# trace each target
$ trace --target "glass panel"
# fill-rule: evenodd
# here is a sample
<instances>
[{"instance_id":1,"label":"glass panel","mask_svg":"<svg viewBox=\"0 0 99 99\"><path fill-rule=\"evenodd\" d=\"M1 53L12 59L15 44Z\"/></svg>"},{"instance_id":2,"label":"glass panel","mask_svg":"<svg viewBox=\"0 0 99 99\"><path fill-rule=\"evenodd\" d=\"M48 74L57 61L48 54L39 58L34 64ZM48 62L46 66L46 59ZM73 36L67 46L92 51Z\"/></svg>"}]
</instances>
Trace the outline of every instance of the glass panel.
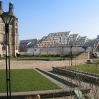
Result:
<instances>
[{"instance_id":1,"label":"glass panel","mask_svg":"<svg viewBox=\"0 0 99 99\"><path fill-rule=\"evenodd\" d=\"M6 16L8 15L3 15L4 23L9 23L10 21L11 16L10 15Z\"/></svg>"},{"instance_id":2,"label":"glass panel","mask_svg":"<svg viewBox=\"0 0 99 99\"><path fill-rule=\"evenodd\" d=\"M10 23L11 22L13 18L12 15L11 16L8 12L4 12L1 16L3 21L5 22L3 23Z\"/></svg>"}]
</instances>

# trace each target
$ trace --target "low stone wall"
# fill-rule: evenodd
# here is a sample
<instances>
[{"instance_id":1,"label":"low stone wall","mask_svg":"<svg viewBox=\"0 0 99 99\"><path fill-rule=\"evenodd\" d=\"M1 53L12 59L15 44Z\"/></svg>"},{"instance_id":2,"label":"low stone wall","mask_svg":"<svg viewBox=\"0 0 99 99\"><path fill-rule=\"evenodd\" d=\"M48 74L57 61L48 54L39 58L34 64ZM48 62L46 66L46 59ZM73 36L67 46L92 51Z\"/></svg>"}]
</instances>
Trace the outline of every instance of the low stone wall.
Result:
<instances>
[{"instance_id":1,"label":"low stone wall","mask_svg":"<svg viewBox=\"0 0 99 99\"><path fill-rule=\"evenodd\" d=\"M59 67L51 67L53 68L53 72L64 75L69 76L75 78L73 79L81 80L89 82L94 83L99 85L99 76L95 76L87 73L85 72L78 72L74 70L67 69L63 69Z\"/></svg>"},{"instance_id":2,"label":"low stone wall","mask_svg":"<svg viewBox=\"0 0 99 99\"><path fill-rule=\"evenodd\" d=\"M35 93L32 92L32 93L27 92L26 94L25 92L16 94L12 94L11 99L36 99L34 98L39 92L39 94L41 98L39 99L50 98L54 98L52 97L56 98L54 97L60 97L74 95L75 94L73 89L69 90L71 91L63 90L54 91L56 90L52 91L50 91L50 90L46 92L44 91L45 92L41 91L40 93L40 91L37 93L33 92ZM81 90L82 94L85 94L90 92L90 89L81 89L80 92ZM6 94L4 95L0 95L0 99L7 99ZM9 97L9 99L10 99L10 98Z\"/></svg>"}]
</instances>

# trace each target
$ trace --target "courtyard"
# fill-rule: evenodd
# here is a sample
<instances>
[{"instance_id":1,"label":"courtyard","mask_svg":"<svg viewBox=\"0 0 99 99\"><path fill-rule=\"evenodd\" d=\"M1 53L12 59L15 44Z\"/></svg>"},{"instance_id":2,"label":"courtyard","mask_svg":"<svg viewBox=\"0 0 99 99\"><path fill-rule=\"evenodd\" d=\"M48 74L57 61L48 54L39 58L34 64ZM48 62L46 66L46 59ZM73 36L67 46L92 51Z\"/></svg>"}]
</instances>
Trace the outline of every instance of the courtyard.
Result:
<instances>
[{"instance_id":1,"label":"courtyard","mask_svg":"<svg viewBox=\"0 0 99 99\"><path fill-rule=\"evenodd\" d=\"M16 61L18 60L11 60L11 70L15 71L16 69L16 71L20 70L24 70L22 69L27 70L29 69L31 72L31 68L33 71L33 69L37 68L47 71L51 71L53 66L57 66L55 67L60 66L61 67L65 66L69 66L71 61L69 60L55 61L45 61L31 60L23 60L25 61L21 60ZM66 89L66 86L63 85L55 81L52 80L54 79L50 79L52 78L45 76L60 87L58 87L57 88L61 87L59 88L62 88L62 91ZM1 60L0 63L0 69L3 70L5 69L5 60ZM79 61L81 60L76 60L76 63L75 60L72 61L74 65L81 64L82 64L87 60ZM54 87L55 92L57 92L57 89L56 91ZM22 89L21 92L22 94ZM53 89L52 87L51 89ZM20 76L20 73L19 74Z\"/></svg>"}]
</instances>

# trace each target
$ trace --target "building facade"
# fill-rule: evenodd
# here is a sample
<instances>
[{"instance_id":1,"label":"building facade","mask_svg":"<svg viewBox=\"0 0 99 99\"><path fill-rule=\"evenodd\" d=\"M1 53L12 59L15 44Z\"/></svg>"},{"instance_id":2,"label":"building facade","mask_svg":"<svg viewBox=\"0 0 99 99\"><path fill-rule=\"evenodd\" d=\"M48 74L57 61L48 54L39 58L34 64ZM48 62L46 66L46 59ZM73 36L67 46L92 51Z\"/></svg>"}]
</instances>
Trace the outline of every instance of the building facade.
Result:
<instances>
[{"instance_id":1,"label":"building facade","mask_svg":"<svg viewBox=\"0 0 99 99\"><path fill-rule=\"evenodd\" d=\"M72 32L70 31L66 31L68 32L64 32L50 33L49 35L44 37L40 40L39 41L34 47L53 47L66 46L70 46L72 43L72 46L84 46L85 44L88 40L87 36L81 36L77 34L72 34Z\"/></svg>"},{"instance_id":2,"label":"building facade","mask_svg":"<svg viewBox=\"0 0 99 99\"><path fill-rule=\"evenodd\" d=\"M15 17L12 21L9 26L9 37L10 51L10 55L12 56L16 56L16 53L19 53L18 49L19 51L19 47L18 36L19 38L18 31L18 17L17 19L15 15L14 15L13 2L10 2L9 5L9 12L12 13ZM0 17L0 55L5 55L6 54L5 51L6 47L5 49L6 46L5 41L6 41L5 36L5 25L2 19ZM2 7L2 1L0 1L0 13L2 14L4 11Z\"/></svg>"},{"instance_id":3,"label":"building facade","mask_svg":"<svg viewBox=\"0 0 99 99\"><path fill-rule=\"evenodd\" d=\"M37 39L28 39L26 40L20 40L19 49L20 52L27 52L28 47L29 48L33 48L33 46L37 43Z\"/></svg>"}]
</instances>

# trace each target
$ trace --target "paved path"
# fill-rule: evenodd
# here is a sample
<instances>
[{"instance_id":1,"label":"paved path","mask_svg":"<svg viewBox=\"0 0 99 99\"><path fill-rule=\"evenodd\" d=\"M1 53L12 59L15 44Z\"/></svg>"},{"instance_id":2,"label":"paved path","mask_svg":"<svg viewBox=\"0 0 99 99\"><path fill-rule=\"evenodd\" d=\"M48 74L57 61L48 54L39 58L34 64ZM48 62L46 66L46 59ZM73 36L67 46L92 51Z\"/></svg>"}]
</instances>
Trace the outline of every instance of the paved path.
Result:
<instances>
[{"instance_id":1,"label":"paved path","mask_svg":"<svg viewBox=\"0 0 99 99\"><path fill-rule=\"evenodd\" d=\"M71 61L67 60L59 61L40 61L32 60L26 61L28 60L24 61L17 61L11 60L11 69L26 69L35 68L39 68L45 70L52 70L53 65L54 67L59 66L59 67L64 66L70 66L71 65ZM86 62L86 60L73 60L72 63L73 65L82 64ZM5 60L1 60L3 61L0 61L0 69L5 69L6 63L5 65Z\"/></svg>"}]
</instances>

